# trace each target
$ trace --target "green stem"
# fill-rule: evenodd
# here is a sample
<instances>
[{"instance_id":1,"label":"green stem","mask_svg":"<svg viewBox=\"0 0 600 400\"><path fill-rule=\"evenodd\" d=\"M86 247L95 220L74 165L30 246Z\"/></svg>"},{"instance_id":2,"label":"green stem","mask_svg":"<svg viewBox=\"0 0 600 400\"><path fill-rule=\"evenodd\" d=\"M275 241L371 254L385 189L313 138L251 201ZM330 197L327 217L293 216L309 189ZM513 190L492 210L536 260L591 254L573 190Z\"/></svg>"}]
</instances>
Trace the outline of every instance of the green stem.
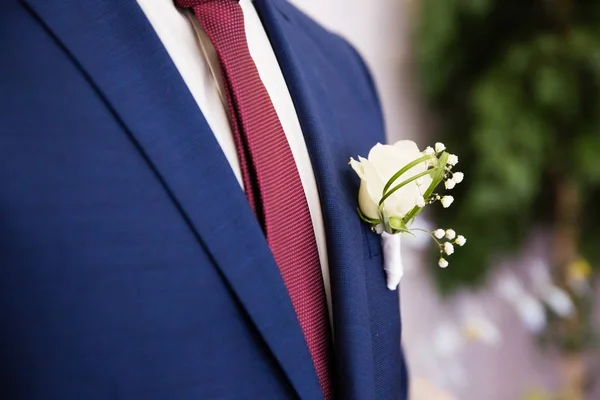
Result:
<instances>
[{"instance_id":1,"label":"green stem","mask_svg":"<svg viewBox=\"0 0 600 400\"><path fill-rule=\"evenodd\" d=\"M423 162L424 162L437 157L434 155L425 155L413 161L405 166L392 176L388 181L383 189L382 196L386 194L387 189L393 184L393 182L406 172L415 166Z\"/></svg>"},{"instance_id":2,"label":"green stem","mask_svg":"<svg viewBox=\"0 0 600 400\"><path fill-rule=\"evenodd\" d=\"M414 206L412 210L403 218L403 222L406 224L407 224L422 211L423 207Z\"/></svg>"},{"instance_id":3,"label":"green stem","mask_svg":"<svg viewBox=\"0 0 600 400\"><path fill-rule=\"evenodd\" d=\"M413 228L410 230L414 231L418 231L426 233L439 245L441 246L441 242L439 242L437 238L434 236L434 232L425 230L423 229L417 228Z\"/></svg>"},{"instance_id":4,"label":"green stem","mask_svg":"<svg viewBox=\"0 0 600 400\"><path fill-rule=\"evenodd\" d=\"M444 178L445 168L447 164L449 153L443 152L439 159L439 163L437 169L436 168L437 173L432 179L432 181L429 187L425 192L423 196L426 200L429 198L435 189Z\"/></svg>"},{"instance_id":5,"label":"green stem","mask_svg":"<svg viewBox=\"0 0 600 400\"><path fill-rule=\"evenodd\" d=\"M437 169L438 173L433 177L430 185L423 195L424 199L427 201L432 194L435 189L443 179L446 166L449 154L447 152L443 152L439 159L439 163ZM403 223L407 224L420 213L424 208L416 206L403 218Z\"/></svg>"},{"instance_id":6,"label":"green stem","mask_svg":"<svg viewBox=\"0 0 600 400\"><path fill-rule=\"evenodd\" d=\"M382 206L385 200L390 197L393 193L401 188L407 184L420 178L424 176L433 174L433 173L437 172L437 168L434 168L420 173L402 182L394 187L383 196L379 203L379 206Z\"/></svg>"}]
</instances>

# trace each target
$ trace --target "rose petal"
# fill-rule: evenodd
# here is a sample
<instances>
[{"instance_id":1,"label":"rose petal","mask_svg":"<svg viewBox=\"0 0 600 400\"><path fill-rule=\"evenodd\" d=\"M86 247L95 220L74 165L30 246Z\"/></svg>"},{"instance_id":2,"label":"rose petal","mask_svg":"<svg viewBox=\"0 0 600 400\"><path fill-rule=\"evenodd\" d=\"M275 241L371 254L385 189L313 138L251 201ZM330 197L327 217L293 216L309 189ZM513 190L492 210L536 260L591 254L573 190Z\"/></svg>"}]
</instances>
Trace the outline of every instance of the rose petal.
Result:
<instances>
[{"instance_id":1,"label":"rose petal","mask_svg":"<svg viewBox=\"0 0 600 400\"><path fill-rule=\"evenodd\" d=\"M367 185L363 179L360 186L358 203L359 201L359 207L363 215L369 218L374 219L380 219L379 213L378 204L372 200L368 190Z\"/></svg>"},{"instance_id":2,"label":"rose petal","mask_svg":"<svg viewBox=\"0 0 600 400\"><path fill-rule=\"evenodd\" d=\"M406 155L407 159L403 160L405 165L423 156L415 142L408 140L403 140L395 143L394 145L401 153ZM403 178L406 179L411 176L418 174L427 170L427 163L423 162L410 169L409 173L403 175ZM423 194L430 185L432 181L431 175L427 175L420 178L417 183L421 188L421 194Z\"/></svg>"},{"instance_id":3,"label":"rose petal","mask_svg":"<svg viewBox=\"0 0 600 400\"><path fill-rule=\"evenodd\" d=\"M381 179L386 182L402 167L407 164L399 151L394 146L378 144L373 147L369 153L369 160L375 167Z\"/></svg>"},{"instance_id":4,"label":"rose petal","mask_svg":"<svg viewBox=\"0 0 600 400\"><path fill-rule=\"evenodd\" d=\"M378 204L382 197L382 193L385 183L381 178L373 164L370 160L366 160L362 162L364 175L364 179L363 180L366 192L373 203ZM366 204L369 204L366 202L363 203L367 209L368 216L374 218L378 218L378 212L375 213L375 216L372 215L372 208ZM365 193L361 194L364 198Z\"/></svg>"},{"instance_id":5,"label":"rose petal","mask_svg":"<svg viewBox=\"0 0 600 400\"><path fill-rule=\"evenodd\" d=\"M402 152L408 154L412 152L413 153L417 153L421 156L421 153L417 145L414 141L408 140L400 140L393 144L393 146Z\"/></svg>"},{"instance_id":6,"label":"rose petal","mask_svg":"<svg viewBox=\"0 0 600 400\"><path fill-rule=\"evenodd\" d=\"M354 160L353 158L350 158L350 162L349 163L350 165L357 174L360 177L358 178L364 179L364 169L362 163L362 162Z\"/></svg>"}]
</instances>

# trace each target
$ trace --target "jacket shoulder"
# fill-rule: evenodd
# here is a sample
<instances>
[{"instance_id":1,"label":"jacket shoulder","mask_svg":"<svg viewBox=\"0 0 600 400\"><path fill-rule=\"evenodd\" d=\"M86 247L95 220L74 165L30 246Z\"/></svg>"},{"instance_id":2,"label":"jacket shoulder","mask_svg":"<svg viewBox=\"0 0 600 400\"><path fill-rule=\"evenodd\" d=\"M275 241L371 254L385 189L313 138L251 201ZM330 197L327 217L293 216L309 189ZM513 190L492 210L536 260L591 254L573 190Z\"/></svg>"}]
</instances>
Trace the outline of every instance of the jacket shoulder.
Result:
<instances>
[{"instance_id":1,"label":"jacket shoulder","mask_svg":"<svg viewBox=\"0 0 600 400\"><path fill-rule=\"evenodd\" d=\"M331 63L341 77L352 85L355 93L360 95L363 99L363 105L376 109L381 119L381 105L376 86L373 76L361 54L350 42L338 34L331 32L295 6L286 0L272 0L286 19L297 27L299 33L318 51Z\"/></svg>"}]
</instances>

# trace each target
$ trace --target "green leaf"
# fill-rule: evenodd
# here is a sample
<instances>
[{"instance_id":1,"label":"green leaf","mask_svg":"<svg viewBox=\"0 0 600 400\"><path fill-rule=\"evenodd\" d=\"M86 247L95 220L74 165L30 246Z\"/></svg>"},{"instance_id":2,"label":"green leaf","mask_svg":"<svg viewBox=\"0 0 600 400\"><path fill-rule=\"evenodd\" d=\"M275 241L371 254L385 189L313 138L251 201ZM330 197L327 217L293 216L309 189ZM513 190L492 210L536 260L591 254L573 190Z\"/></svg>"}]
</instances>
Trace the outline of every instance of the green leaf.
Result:
<instances>
[{"instance_id":1,"label":"green leaf","mask_svg":"<svg viewBox=\"0 0 600 400\"><path fill-rule=\"evenodd\" d=\"M600 164L599 160L600 150L600 132L586 132L579 137L574 141L572 151L573 167L573 171L576 175L579 181L585 183L600 184Z\"/></svg>"},{"instance_id":2,"label":"green leaf","mask_svg":"<svg viewBox=\"0 0 600 400\"><path fill-rule=\"evenodd\" d=\"M462 0L461 4L464 10L471 14L479 16L486 14L493 5L493 0Z\"/></svg>"},{"instance_id":3,"label":"green leaf","mask_svg":"<svg viewBox=\"0 0 600 400\"><path fill-rule=\"evenodd\" d=\"M542 107L559 115L570 116L575 114L579 108L579 96L576 77L570 66L560 62L560 64L548 64L540 67L534 79L534 93L537 101Z\"/></svg>"},{"instance_id":4,"label":"green leaf","mask_svg":"<svg viewBox=\"0 0 600 400\"><path fill-rule=\"evenodd\" d=\"M357 211L361 220L364 222L368 223L370 225L375 226L379 224L380 222L380 220L370 218L364 215L360 209L360 208L357 207Z\"/></svg>"},{"instance_id":5,"label":"green leaf","mask_svg":"<svg viewBox=\"0 0 600 400\"><path fill-rule=\"evenodd\" d=\"M401 218L395 217L390 217L389 220L389 225L396 231L408 233L411 233L407 226L406 225L402 220Z\"/></svg>"}]
</instances>

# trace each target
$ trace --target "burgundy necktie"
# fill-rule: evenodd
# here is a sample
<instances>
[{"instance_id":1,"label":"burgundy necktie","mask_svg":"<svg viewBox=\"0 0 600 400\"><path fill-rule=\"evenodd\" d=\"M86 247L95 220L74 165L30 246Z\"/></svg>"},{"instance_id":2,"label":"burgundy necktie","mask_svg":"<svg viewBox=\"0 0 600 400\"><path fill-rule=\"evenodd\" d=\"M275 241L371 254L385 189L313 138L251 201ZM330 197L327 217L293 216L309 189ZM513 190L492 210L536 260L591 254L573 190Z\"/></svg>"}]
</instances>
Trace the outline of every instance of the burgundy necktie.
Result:
<instances>
[{"instance_id":1,"label":"burgundy necktie","mask_svg":"<svg viewBox=\"0 0 600 400\"><path fill-rule=\"evenodd\" d=\"M315 238L307 201L296 165L283 129L270 98L261 80L248 48L245 32L243 12L237 0L174 0L179 7L192 9L216 49L222 67L225 91L227 96L230 122L233 131L247 197L264 230L266 237L287 289L308 345L322 389L326 399L332 398L331 339L323 281Z\"/></svg>"}]
</instances>

